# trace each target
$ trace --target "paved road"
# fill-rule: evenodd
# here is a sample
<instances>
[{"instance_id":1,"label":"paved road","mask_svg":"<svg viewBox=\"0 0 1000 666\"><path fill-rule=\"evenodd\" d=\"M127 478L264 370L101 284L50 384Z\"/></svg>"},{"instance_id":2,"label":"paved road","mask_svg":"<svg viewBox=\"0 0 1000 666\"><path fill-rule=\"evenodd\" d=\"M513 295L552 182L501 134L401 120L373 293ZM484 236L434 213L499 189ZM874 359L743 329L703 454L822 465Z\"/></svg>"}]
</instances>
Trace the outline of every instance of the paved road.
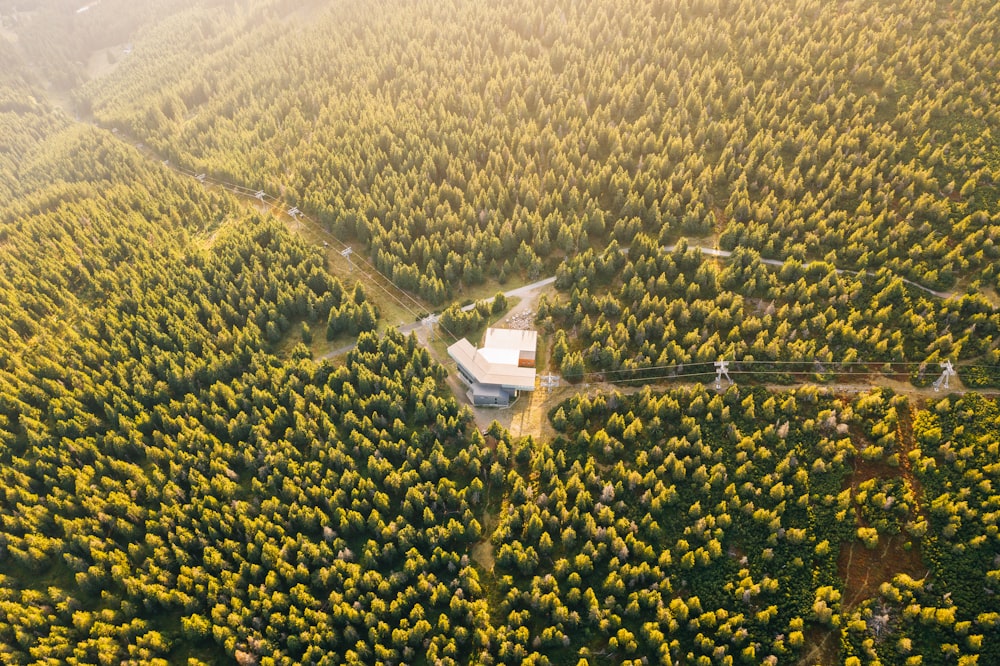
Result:
<instances>
[{"instance_id":1,"label":"paved road","mask_svg":"<svg viewBox=\"0 0 1000 666\"><path fill-rule=\"evenodd\" d=\"M905 278L900 278L902 282L913 287L924 291L939 298L946 299L956 295L950 292L937 291ZM699 249L704 255L722 258L728 258L732 255L731 251L723 250L716 248L693 245L688 245L688 249ZM780 260L761 258L760 260L763 264L779 267L784 266L784 261ZM850 274L855 275L863 272L861 271L835 268L835 272L839 274ZM676 245L662 247L664 252L672 252L676 249ZM863 271L864 274L875 277L875 273L871 271ZM623 252L628 250L623 248Z\"/></svg>"},{"instance_id":2,"label":"paved road","mask_svg":"<svg viewBox=\"0 0 1000 666\"><path fill-rule=\"evenodd\" d=\"M538 290L555 282L556 275L504 292L507 297L518 297L526 300L532 298ZM699 249L703 255L726 259L732 257L732 251L697 245L688 245L688 249ZM399 327L400 332L406 334L424 327L433 326L438 319L432 315L423 320L406 324ZM905 278L900 278L903 283L942 299L954 297L954 293L934 290ZM260 198L261 193L242 186L231 186L235 194ZM356 345L350 344L330 351L320 358L330 358L348 353ZM172 170L190 175L194 173L163 160L163 164ZM784 262L780 260L761 258L762 263L776 267L784 266ZM835 268L836 273L858 275L861 271ZM150 150L140 142L132 142L144 154L151 154ZM662 247L664 252L673 252L676 248L676 244ZM462 311L470 311L475 307L475 303L462 307ZM197 178L202 182L210 179L200 173ZM627 252L629 247L622 247L621 252ZM867 275L876 275L870 271L863 271ZM117 131L113 129L113 133L123 138ZM484 300L492 303L493 297ZM295 214L299 213L296 207Z\"/></svg>"},{"instance_id":3,"label":"paved road","mask_svg":"<svg viewBox=\"0 0 1000 666\"><path fill-rule=\"evenodd\" d=\"M505 292L504 296L511 297L523 297L530 296L533 292L538 290L545 286L552 284L556 281L556 277L552 276L518 288Z\"/></svg>"},{"instance_id":4,"label":"paved road","mask_svg":"<svg viewBox=\"0 0 1000 666\"><path fill-rule=\"evenodd\" d=\"M538 290L555 282L557 276L553 276L504 292L505 296L509 298L513 297L526 298L532 297ZM695 245L688 245L688 249L698 249L703 255L726 259L732 256L732 251L724 250L718 248ZM956 295L951 292L944 292L934 290L905 278L900 278L902 282L939 298L946 299ZM429 321L414 322L399 327L400 332L406 334L423 326L436 324L436 319L432 317ZM344 354L353 349L354 344L327 352L322 358L328 358ZM772 259L760 258L761 263L776 267L784 266L784 261ZM862 271L834 268L838 274L858 274ZM461 307L462 312L468 312L475 308L475 303ZM676 245L662 247L663 252L672 252L676 250ZM872 271L864 271L866 275L875 276ZM484 300L488 303L492 303L493 296ZM628 246L621 249L623 253L628 252Z\"/></svg>"},{"instance_id":5,"label":"paved road","mask_svg":"<svg viewBox=\"0 0 1000 666\"><path fill-rule=\"evenodd\" d=\"M557 277L553 276L504 292L505 297L531 298L539 290L555 282ZM423 327L436 325L437 318L433 314L424 320L408 323L398 327L398 331L406 335ZM353 343L330 351L320 357L320 360L346 354L357 346ZM475 303L460 308L466 312L470 311L475 308ZM493 302L493 297L484 300L489 303Z\"/></svg>"},{"instance_id":6,"label":"paved road","mask_svg":"<svg viewBox=\"0 0 1000 666\"><path fill-rule=\"evenodd\" d=\"M523 298L531 296L536 291L548 285L553 284L556 280L555 275L514 289L503 293L507 298L515 297ZM464 312L469 312L475 308L475 302L462 307L461 310ZM493 303L493 296L483 300L488 303Z\"/></svg>"}]
</instances>

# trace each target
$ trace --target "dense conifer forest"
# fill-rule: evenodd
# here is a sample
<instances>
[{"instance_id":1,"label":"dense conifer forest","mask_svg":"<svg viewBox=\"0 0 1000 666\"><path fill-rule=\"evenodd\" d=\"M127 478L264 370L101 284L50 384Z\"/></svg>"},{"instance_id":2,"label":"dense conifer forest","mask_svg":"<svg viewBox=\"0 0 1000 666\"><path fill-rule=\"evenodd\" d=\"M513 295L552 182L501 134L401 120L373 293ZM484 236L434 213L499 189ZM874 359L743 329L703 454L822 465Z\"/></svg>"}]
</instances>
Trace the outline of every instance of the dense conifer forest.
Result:
<instances>
[{"instance_id":1,"label":"dense conifer forest","mask_svg":"<svg viewBox=\"0 0 1000 666\"><path fill-rule=\"evenodd\" d=\"M1000 664L1000 407L1000 309L999 7L988 1L555 0L191 1L0 2L0 662L7 664L906 664ZM552 275L555 284L530 313L541 336L540 371L559 375L564 387L540 397L547 426L520 437L467 406L447 357L421 327L404 334L384 318L392 299L441 312L439 335L474 335L512 306L503 295L463 313L461 303ZM953 391L930 388L946 360L957 366ZM713 386L714 361L730 358L736 382ZM356 248L357 263L337 269L345 243ZM286 210L303 210L318 237Z\"/></svg>"},{"instance_id":2,"label":"dense conifer forest","mask_svg":"<svg viewBox=\"0 0 1000 666\"><path fill-rule=\"evenodd\" d=\"M456 278L474 282L505 268L541 272L541 266L611 236L626 245L640 229L662 240L716 234L722 247L748 246L771 258L825 259L843 269L887 269L931 286L951 287L962 276L996 285L998 152L997 15L996 3L886 2L682 2L652 1L582 3L526 0L488 4L452 0L444 2L335 3L326 14L312 5L257 3L248 7L200 6L148 32L114 73L84 88L78 98L102 123L127 127L171 158L239 182L283 191L337 229L365 241L378 264L402 285L441 303Z\"/></svg>"}]
</instances>

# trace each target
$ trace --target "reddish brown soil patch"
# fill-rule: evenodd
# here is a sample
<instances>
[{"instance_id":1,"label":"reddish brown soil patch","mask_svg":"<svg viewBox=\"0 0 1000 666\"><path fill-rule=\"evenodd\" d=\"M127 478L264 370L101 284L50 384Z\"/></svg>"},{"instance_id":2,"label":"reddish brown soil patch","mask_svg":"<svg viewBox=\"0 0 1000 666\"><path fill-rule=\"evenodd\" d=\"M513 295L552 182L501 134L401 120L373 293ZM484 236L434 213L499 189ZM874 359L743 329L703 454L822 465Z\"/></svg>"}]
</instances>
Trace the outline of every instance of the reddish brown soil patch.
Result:
<instances>
[{"instance_id":1,"label":"reddish brown soil patch","mask_svg":"<svg viewBox=\"0 0 1000 666\"><path fill-rule=\"evenodd\" d=\"M922 560L919 543L914 541L910 550L906 550L903 546L909 539L908 535L900 534L889 537L880 534L878 546L874 549L869 549L858 539L841 544L838 560L838 574L843 582L844 593L842 603L844 611L852 609L860 603L877 595L879 587L883 582L891 581L896 574L904 573L915 579L926 577L928 571Z\"/></svg>"},{"instance_id":2,"label":"reddish brown soil patch","mask_svg":"<svg viewBox=\"0 0 1000 666\"><path fill-rule=\"evenodd\" d=\"M883 582L889 582L896 574L904 573L915 579L927 577L928 569L922 560L920 542L903 532L892 536L880 534L878 544L874 549L868 549L859 538L842 544L838 558L838 574L843 583L842 607L846 612L865 600L874 597ZM913 492L915 499L913 510L908 518L912 519L922 513L923 490L913 475L909 460L906 455L914 446L911 412L908 405L898 409L899 421L897 432L897 444L900 462L899 468L880 461L868 462L855 457L853 472L846 477L844 488L850 487L853 493L862 482L872 479L900 477ZM855 507L857 523L867 527L867 522L862 519L859 507ZM908 550L903 546L907 543L911 544Z\"/></svg>"}]
</instances>

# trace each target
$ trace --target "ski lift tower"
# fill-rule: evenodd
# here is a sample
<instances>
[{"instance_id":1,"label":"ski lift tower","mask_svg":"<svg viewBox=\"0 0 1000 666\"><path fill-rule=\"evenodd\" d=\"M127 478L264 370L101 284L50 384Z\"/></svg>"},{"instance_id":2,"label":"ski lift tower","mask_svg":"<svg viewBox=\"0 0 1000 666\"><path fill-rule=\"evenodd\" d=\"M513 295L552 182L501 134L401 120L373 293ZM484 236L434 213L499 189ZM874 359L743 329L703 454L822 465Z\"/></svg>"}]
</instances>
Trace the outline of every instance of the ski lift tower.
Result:
<instances>
[{"instance_id":1,"label":"ski lift tower","mask_svg":"<svg viewBox=\"0 0 1000 666\"><path fill-rule=\"evenodd\" d=\"M942 375L933 384L935 392L939 392L942 387L948 390L949 386L949 379L953 376L957 376L957 372L955 370L953 365L950 360L947 360L939 365L943 370Z\"/></svg>"},{"instance_id":2,"label":"ski lift tower","mask_svg":"<svg viewBox=\"0 0 1000 666\"><path fill-rule=\"evenodd\" d=\"M729 362L725 360L721 359L714 363L717 372L717 376L715 388L720 391L722 387L721 383L723 376L727 380L730 386L734 383L729 375L728 370Z\"/></svg>"}]
</instances>

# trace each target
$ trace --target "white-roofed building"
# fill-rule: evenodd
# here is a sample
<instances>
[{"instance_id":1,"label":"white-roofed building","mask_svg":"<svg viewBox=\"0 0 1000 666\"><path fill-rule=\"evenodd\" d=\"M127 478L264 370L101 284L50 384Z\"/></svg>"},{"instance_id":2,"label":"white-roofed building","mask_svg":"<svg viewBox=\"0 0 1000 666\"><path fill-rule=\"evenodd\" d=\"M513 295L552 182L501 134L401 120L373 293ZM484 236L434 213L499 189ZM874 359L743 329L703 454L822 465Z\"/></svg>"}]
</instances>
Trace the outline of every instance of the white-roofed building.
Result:
<instances>
[{"instance_id":1,"label":"white-roofed building","mask_svg":"<svg viewBox=\"0 0 1000 666\"><path fill-rule=\"evenodd\" d=\"M528 330L489 328L486 332L483 351L492 350L498 351L503 350L509 353L517 352L517 366L522 367L534 367L537 347L537 331Z\"/></svg>"},{"instance_id":2,"label":"white-roofed building","mask_svg":"<svg viewBox=\"0 0 1000 666\"><path fill-rule=\"evenodd\" d=\"M447 348L449 355L457 363L460 375L469 385L468 397L474 406L508 406L520 391L534 391L536 377L535 364L537 341L537 332L519 330L490 328L486 332L484 348L477 349L464 338Z\"/></svg>"}]
</instances>

